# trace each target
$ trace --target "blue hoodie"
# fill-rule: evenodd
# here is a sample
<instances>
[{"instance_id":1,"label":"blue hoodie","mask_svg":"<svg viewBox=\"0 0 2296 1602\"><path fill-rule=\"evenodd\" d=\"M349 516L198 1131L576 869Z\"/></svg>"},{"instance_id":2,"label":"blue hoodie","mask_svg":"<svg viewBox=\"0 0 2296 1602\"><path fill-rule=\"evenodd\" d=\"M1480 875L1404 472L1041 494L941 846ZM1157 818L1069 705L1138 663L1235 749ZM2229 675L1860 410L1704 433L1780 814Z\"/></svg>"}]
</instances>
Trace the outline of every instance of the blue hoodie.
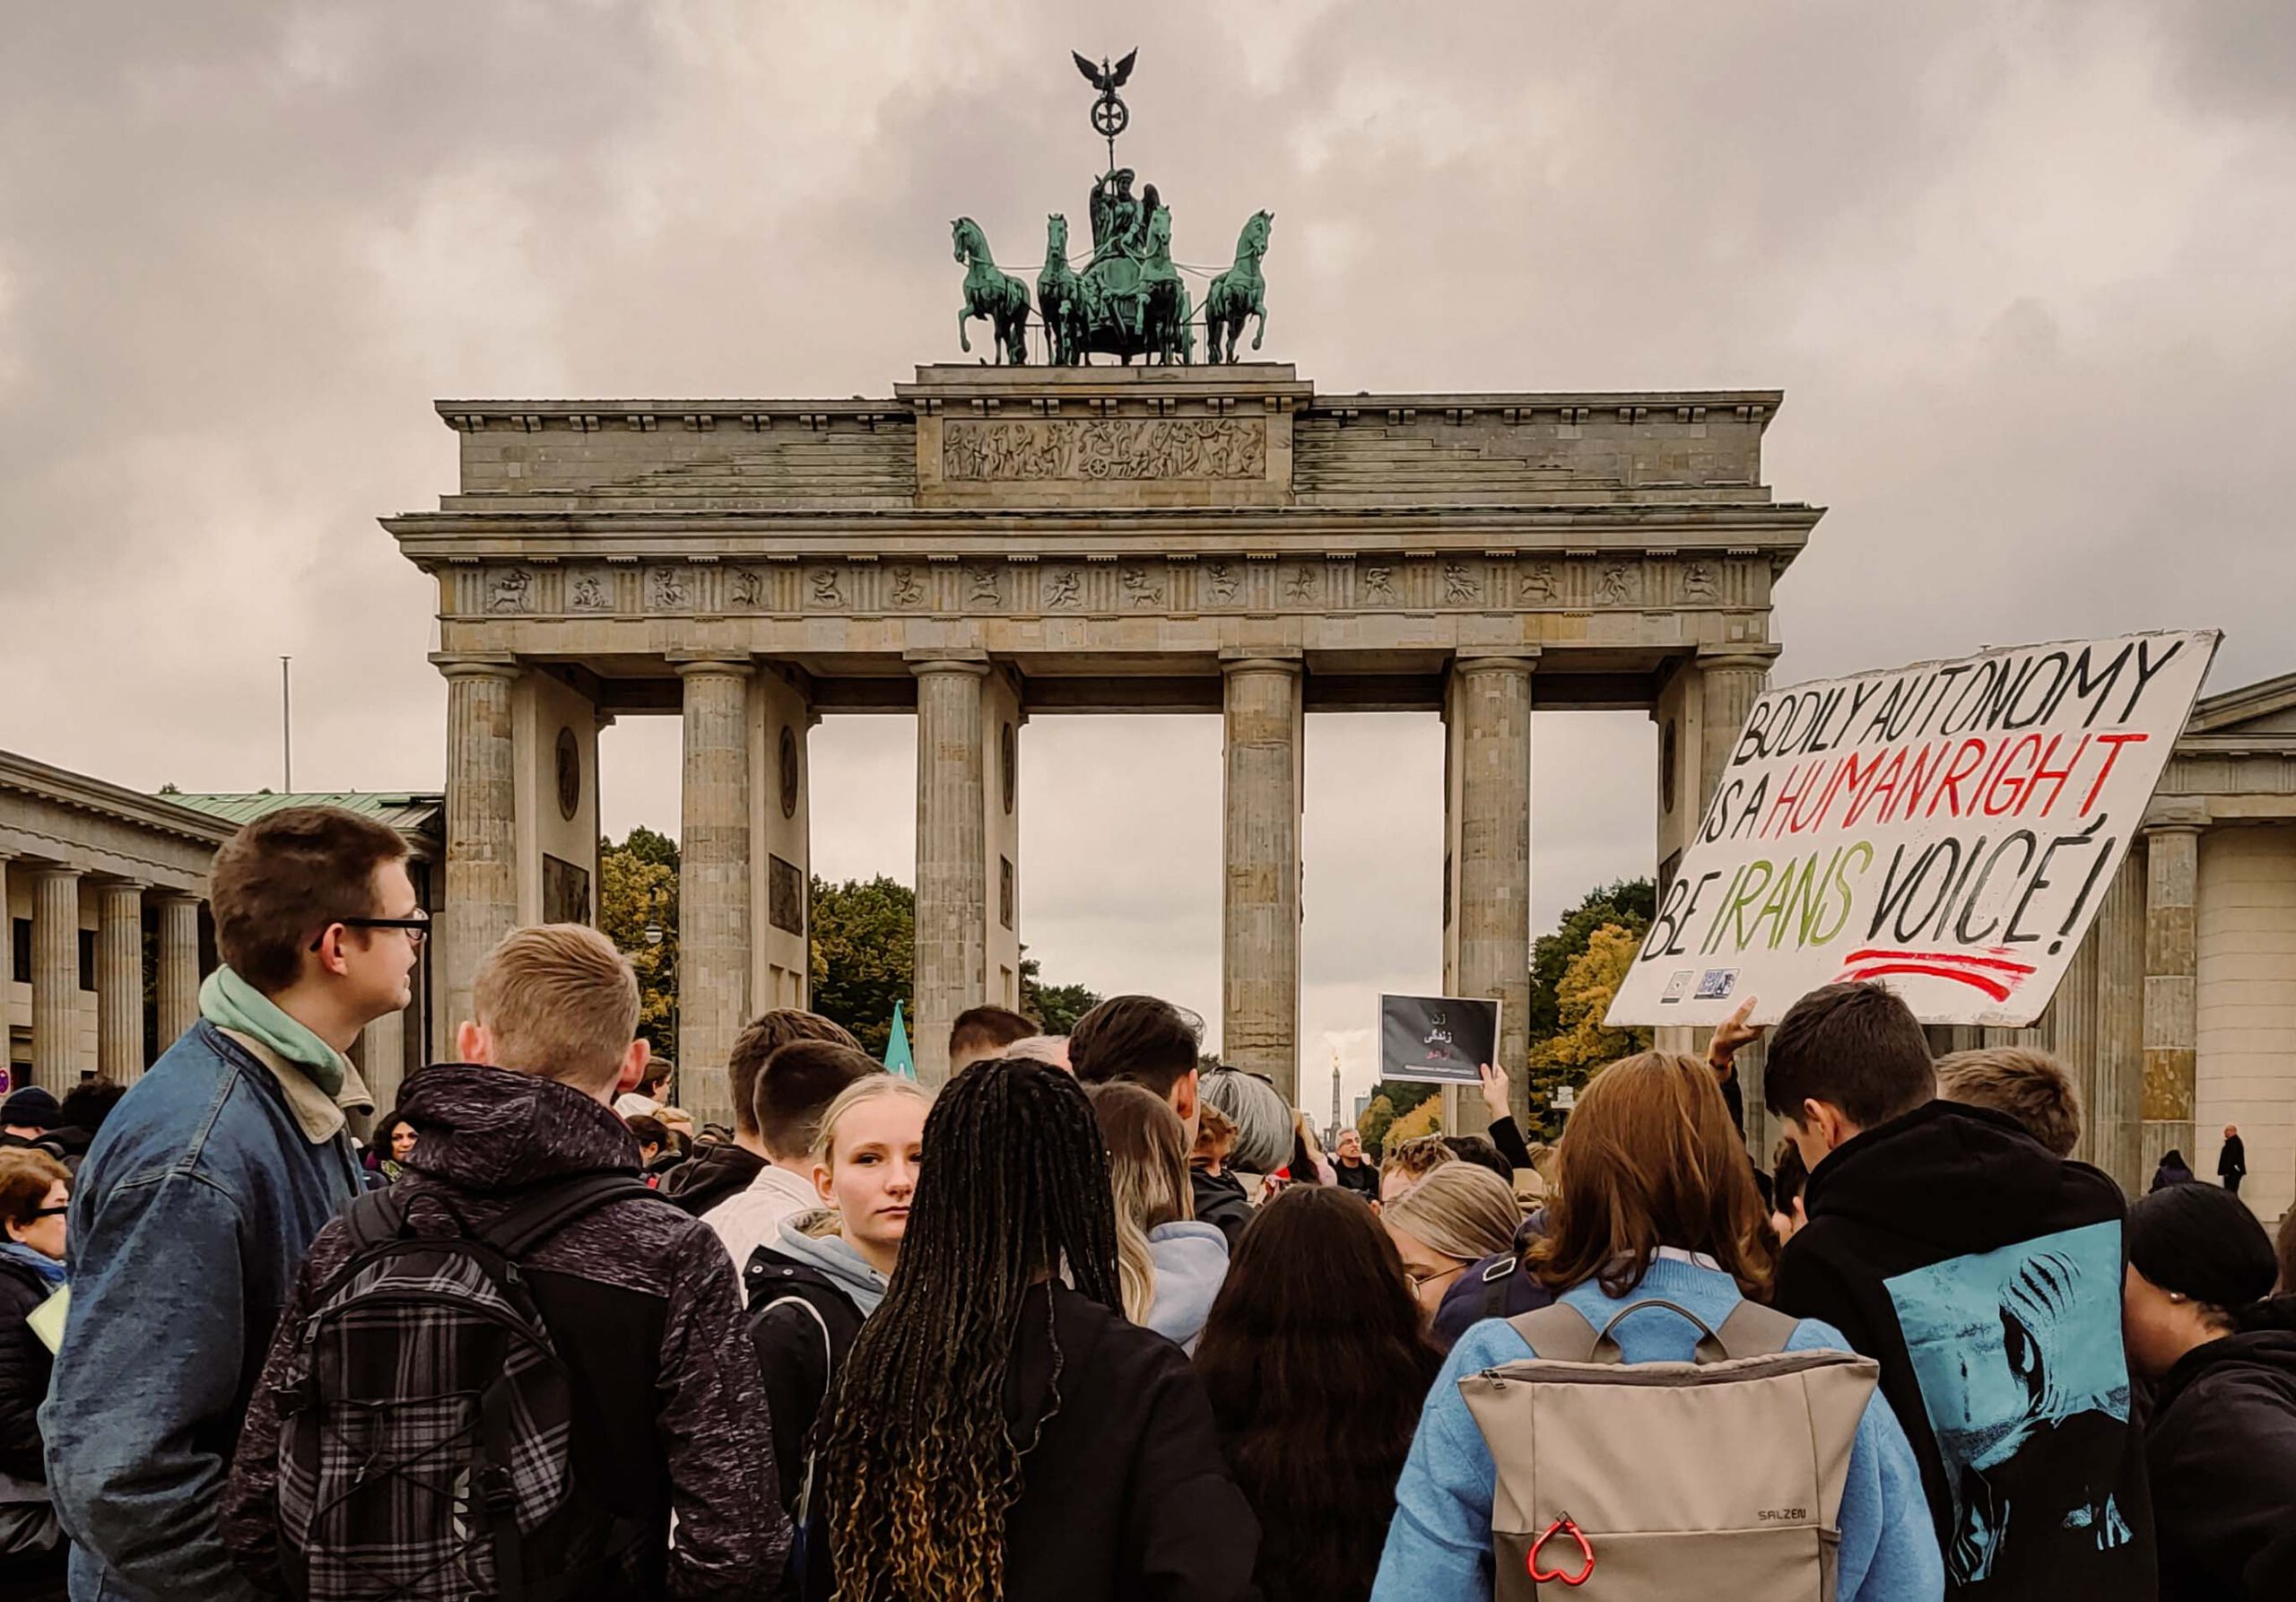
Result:
<instances>
[{"instance_id":1,"label":"blue hoodie","mask_svg":"<svg viewBox=\"0 0 2296 1602\"><path fill-rule=\"evenodd\" d=\"M1492 1590L1491 1545L1495 1471L1490 1451L1457 1388L1461 1377L1531 1356L1529 1346L1505 1319L1476 1323L1459 1338L1431 1389L1397 1489L1397 1506L1373 1591L1371 1602L1489 1602ZM1838 1602L1936 1602L1944 1594L1944 1572L1913 1451L1892 1409L1877 1391L1869 1403L1855 1437L1839 1516ZM1595 1282L1576 1286L1560 1297L1599 1328L1631 1302L1651 1299L1672 1301L1717 1328L1742 1298L1729 1274L1686 1261L1661 1258L1624 1298L1608 1298ZM1697 1336L1691 1324L1654 1308L1624 1319L1613 1332L1625 1363L1691 1360ZM1849 1349L1831 1326L1805 1319L1785 1349Z\"/></svg>"},{"instance_id":2,"label":"blue hoodie","mask_svg":"<svg viewBox=\"0 0 2296 1602\"><path fill-rule=\"evenodd\" d=\"M1154 1293L1146 1327L1177 1343L1192 1356L1228 1268L1228 1242L1220 1229L1214 1224L1187 1221L1160 1225L1149 1232L1149 1244L1155 1268Z\"/></svg>"}]
</instances>

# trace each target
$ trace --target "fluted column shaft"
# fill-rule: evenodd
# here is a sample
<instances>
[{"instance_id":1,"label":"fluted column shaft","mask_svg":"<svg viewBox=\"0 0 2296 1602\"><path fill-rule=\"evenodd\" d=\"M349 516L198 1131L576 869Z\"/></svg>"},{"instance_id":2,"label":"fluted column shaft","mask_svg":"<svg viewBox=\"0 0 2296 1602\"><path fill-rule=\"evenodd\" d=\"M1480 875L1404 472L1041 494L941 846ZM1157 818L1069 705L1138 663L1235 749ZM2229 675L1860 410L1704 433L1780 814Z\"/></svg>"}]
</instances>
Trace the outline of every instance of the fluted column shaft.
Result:
<instances>
[{"instance_id":1,"label":"fluted column shaft","mask_svg":"<svg viewBox=\"0 0 2296 1602\"><path fill-rule=\"evenodd\" d=\"M142 901L144 885L133 881L109 881L99 886L100 923L96 967L99 1030L98 1071L115 1083L128 1084L140 1075L144 1067L144 985Z\"/></svg>"},{"instance_id":2,"label":"fluted column shaft","mask_svg":"<svg viewBox=\"0 0 2296 1602\"><path fill-rule=\"evenodd\" d=\"M920 1083L935 1086L948 1077L948 1034L958 1014L987 999L987 936L988 884L986 846L983 683L989 669L986 660L937 659L911 663L918 682L917 887L912 1046Z\"/></svg>"},{"instance_id":3,"label":"fluted column shaft","mask_svg":"<svg viewBox=\"0 0 2296 1602\"><path fill-rule=\"evenodd\" d=\"M395 1107L404 1075L404 1030L408 1013L403 1009L370 1021L361 1033L361 1069L379 1116Z\"/></svg>"},{"instance_id":4,"label":"fluted column shaft","mask_svg":"<svg viewBox=\"0 0 2296 1602\"><path fill-rule=\"evenodd\" d=\"M472 1015L472 989L477 967L487 953L516 925L517 908L516 862L516 788L511 691L518 669L507 663L449 661L440 665L448 683L448 754L446 798L446 903L440 941L444 1012L440 1023L448 1033Z\"/></svg>"},{"instance_id":5,"label":"fluted column shaft","mask_svg":"<svg viewBox=\"0 0 2296 1602\"><path fill-rule=\"evenodd\" d=\"M80 890L82 869L45 866L33 871L32 960L31 963L33 1082L60 1094L78 1081L80 1064L77 1049L79 976Z\"/></svg>"},{"instance_id":6,"label":"fluted column shaft","mask_svg":"<svg viewBox=\"0 0 2296 1602\"><path fill-rule=\"evenodd\" d=\"M1294 659L1252 657L1224 662L1223 841L1222 1056L1235 1067L1269 1076L1291 1104L1297 1102L1300 916L1300 764L1302 663Z\"/></svg>"},{"instance_id":7,"label":"fluted column shaft","mask_svg":"<svg viewBox=\"0 0 2296 1602\"><path fill-rule=\"evenodd\" d=\"M1453 709L1462 721L1459 741L1459 817L1456 849L1458 891L1457 985L1462 997L1497 998L1501 1004L1498 1056L1512 1080L1512 1103L1518 1124L1528 1118L1526 1054L1529 950L1531 724L1534 662L1522 657L1462 657L1455 666L1462 683ZM1462 1094L1462 1117L1473 1108L1475 1098Z\"/></svg>"},{"instance_id":8,"label":"fluted column shaft","mask_svg":"<svg viewBox=\"0 0 2296 1602\"><path fill-rule=\"evenodd\" d=\"M160 898L157 988L157 1020L158 1049L162 1053L196 1023L198 1015L199 958L199 901L190 895L170 894Z\"/></svg>"},{"instance_id":9,"label":"fluted column shaft","mask_svg":"<svg viewBox=\"0 0 2296 1602\"><path fill-rule=\"evenodd\" d=\"M1749 713L1763 692L1777 649L1703 656L1699 658L1701 699L1698 817L1700 823L1719 786ZM1761 1167L1768 1170L1773 1141L1764 1100L1766 1040L1740 1049L1734 1060L1741 1093L1747 1145ZM1689 1050L1703 1051L1708 1032L1700 1031Z\"/></svg>"},{"instance_id":10,"label":"fluted column shaft","mask_svg":"<svg viewBox=\"0 0 2296 1602\"><path fill-rule=\"evenodd\" d=\"M683 687L683 764L678 971L678 1098L702 1122L733 1123L727 1066L734 1041L749 1018L752 858L747 699L752 669L746 661L708 660L679 664Z\"/></svg>"},{"instance_id":11,"label":"fluted column shaft","mask_svg":"<svg viewBox=\"0 0 2296 1602\"><path fill-rule=\"evenodd\" d=\"M2194 1120L2196 1087L2196 914L2199 827L2190 825L2154 827L2146 831L2144 1013L2144 1116L2145 1149L2153 1158L2173 1147L2196 1162Z\"/></svg>"},{"instance_id":12,"label":"fluted column shaft","mask_svg":"<svg viewBox=\"0 0 2296 1602\"><path fill-rule=\"evenodd\" d=\"M2110 1175L2131 1195L2138 1194L2145 1171L2141 1148L2145 1072L2144 1041L2146 854L2132 849L2107 888L2090 941L2095 947L2095 1009L2092 1027L2096 1111L2091 1119L2093 1139L2090 1161Z\"/></svg>"}]
</instances>

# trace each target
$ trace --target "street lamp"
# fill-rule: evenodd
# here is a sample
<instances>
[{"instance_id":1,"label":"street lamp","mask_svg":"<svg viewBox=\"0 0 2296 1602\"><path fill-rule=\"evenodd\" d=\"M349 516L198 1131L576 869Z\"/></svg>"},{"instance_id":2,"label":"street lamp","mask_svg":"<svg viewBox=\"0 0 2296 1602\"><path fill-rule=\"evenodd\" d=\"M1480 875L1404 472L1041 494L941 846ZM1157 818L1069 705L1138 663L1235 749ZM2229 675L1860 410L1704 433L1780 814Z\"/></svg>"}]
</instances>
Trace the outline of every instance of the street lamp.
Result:
<instances>
[{"instance_id":1,"label":"street lamp","mask_svg":"<svg viewBox=\"0 0 2296 1602\"><path fill-rule=\"evenodd\" d=\"M643 938L648 948L660 948L667 936L664 927L658 921L649 921L643 930ZM678 1040L682 1050L682 1042L678 1035L679 1014L679 997L677 992L674 988L671 1001L669 1032L673 1040Z\"/></svg>"}]
</instances>

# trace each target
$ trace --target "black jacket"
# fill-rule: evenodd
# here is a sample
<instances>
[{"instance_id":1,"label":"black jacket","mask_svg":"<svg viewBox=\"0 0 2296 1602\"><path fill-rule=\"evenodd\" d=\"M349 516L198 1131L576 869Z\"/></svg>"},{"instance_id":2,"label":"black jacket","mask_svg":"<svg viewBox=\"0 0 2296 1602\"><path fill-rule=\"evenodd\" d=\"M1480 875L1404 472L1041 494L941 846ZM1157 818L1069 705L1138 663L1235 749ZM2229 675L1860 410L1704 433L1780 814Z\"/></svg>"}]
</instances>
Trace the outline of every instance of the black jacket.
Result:
<instances>
[{"instance_id":1,"label":"black jacket","mask_svg":"<svg viewBox=\"0 0 2296 1602\"><path fill-rule=\"evenodd\" d=\"M1201 1169L1190 1168L1194 1218L1219 1228L1228 1242L1231 1257L1253 1214L1242 1186L1231 1171L1214 1177Z\"/></svg>"},{"instance_id":2,"label":"black jacket","mask_svg":"<svg viewBox=\"0 0 2296 1602\"><path fill-rule=\"evenodd\" d=\"M1206 1392L1178 1346L1076 1292L1059 1287L1031 1293L1052 1296L1051 1331L1039 1303L1022 1311L1005 1405L1016 1438L1025 1441L1041 1421L1034 1449L1022 1458L1022 1490L1008 1518L1004 1596L1009 1602L1222 1602L1257 1596L1252 1582L1259 1527L1225 1462Z\"/></svg>"},{"instance_id":3,"label":"black jacket","mask_svg":"<svg viewBox=\"0 0 2296 1602\"><path fill-rule=\"evenodd\" d=\"M2225 1138L2221 1148L2216 1171L2221 1180L2237 1175L2243 1176L2247 1173L2244 1138L2238 1134Z\"/></svg>"},{"instance_id":4,"label":"black jacket","mask_svg":"<svg viewBox=\"0 0 2296 1602\"><path fill-rule=\"evenodd\" d=\"M1380 1171L1378 1166L1367 1159L1352 1168L1344 1162L1335 1157L1332 1161L1338 1188L1357 1193L1369 1201L1376 1201L1379 1198Z\"/></svg>"},{"instance_id":5,"label":"black jacket","mask_svg":"<svg viewBox=\"0 0 2296 1602\"><path fill-rule=\"evenodd\" d=\"M744 1293L771 1425L783 1505L795 1513L804 1475L808 1439L830 1386L865 1319L850 1297L820 1269L763 1245L754 1249L744 1273Z\"/></svg>"},{"instance_id":6,"label":"black jacket","mask_svg":"<svg viewBox=\"0 0 2296 1602\"><path fill-rule=\"evenodd\" d=\"M2160 1554L2162 1602L2279 1602L2296 1592L2296 1296L2282 1296L2250 1312L2241 1331L2190 1352L2161 1380L2145 1441Z\"/></svg>"},{"instance_id":7,"label":"black jacket","mask_svg":"<svg viewBox=\"0 0 2296 1602\"><path fill-rule=\"evenodd\" d=\"M2087 1602L2150 1602L2156 1588L2141 1433L2130 1423L2131 1391L2121 1335L2124 1201L2116 1185L2097 1169L2055 1157L2003 1114L1939 1101L1857 1136L1818 1163L1804 1192L1809 1223L1786 1247L1773 1300L1781 1311L1831 1322L1881 1366L1881 1387L1915 1449L1944 1559L1949 1597L1977 1602L2064 1597Z\"/></svg>"},{"instance_id":8,"label":"black jacket","mask_svg":"<svg viewBox=\"0 0 2296 1602\"><path fill-rule=\"evenodd\" d=\"M53 1363L51 1353L26 1322L28 1315L52 1296L54 1288L30 1266L0 1255L0 1472L26 1482L44 1483L46 1479L37 1410L47 1397Z\"/></svg>"},{"instance_id":9,"label":"black jacket","mask_svg":"<svg viewBox=\"0 0 2296 1602\"><path fill-rule=\"evenodd\" d=\"M658 1192L696 1218L748 1188L766 1165L764 1159L729 1142L697 1149L691 1158L667 1172L662 1180Z\"/></svg>"}]
</instances>

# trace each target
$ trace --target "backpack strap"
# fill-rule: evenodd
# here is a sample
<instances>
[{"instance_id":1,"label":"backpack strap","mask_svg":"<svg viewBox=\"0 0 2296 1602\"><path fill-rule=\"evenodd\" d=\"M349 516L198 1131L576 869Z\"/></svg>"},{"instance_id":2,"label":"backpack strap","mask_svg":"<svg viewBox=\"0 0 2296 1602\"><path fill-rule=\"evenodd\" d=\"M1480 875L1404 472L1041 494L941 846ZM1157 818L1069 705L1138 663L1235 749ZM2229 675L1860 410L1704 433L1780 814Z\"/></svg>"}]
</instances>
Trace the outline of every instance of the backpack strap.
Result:
<instances>
[{"instance_id":1,"label":"backpack strap","mask_svg":"<svg viewBox=\"0 0 2296 1602\"><path fill-rule=\"evenodd\" d=\"M500 1216L479 1237L506 1258L514 1261L581 1217L613 1202L623 1200L663 1201L658 1193L631 1174L602 1171L542 1187Z\"/></svg>"},{"instance_id":2,"label":"backpack strap","mask_svg":"<svg viewBox=\"0 0 2296 1602\"><path fill-rule=\"evenodd\" d=\"M1578 1310L1561 1301L1509 1319L1508 1323L1530 1348L1534 1356L1543 1361L1582 1363L1600 1362L1596 1354L1602 1336ZM1607 1361L1619 1362L1614 1344Z\"/></svg>"},{"instance_id":3,"label":"backpack strap","mask_svg":"<svg viewBox=\"0 0 2296 1602\"><path fill-rule=\"evenodd\" d=\"M1700 1332L1695 1361L1709 1363L1771 1354L1782 1351L1798 1326L1788 1315L1743 1299L1717 1329L1678 1303L1650 1297L1628 1303L1597 1329L1577 1309L1561 1302L1508 1320L1539 1360L1572 1363L1619 1363L1623 1359L1612 1332L1626 1317L1648 1309L1663 1309L1691 1323Z\"/></svg>"},{"instance_id":4,"label":"backpack strap","mask_svg":"<svg viewBox=\"0 0 2296 1602\"><path fill-rule=\"evenodd\" d=\"M1508 1253L1485 1269L1480 1276L1478 1319L1503 1317L1511 1289L1510 1280L1519 1268L1519 1258Z\"/></svg>"},{"instance_id":5,"label":"backpack strap","mask_svg":"<svg viewBox=\"0 0 2296 1602\"><path fill-rule=\"evenodd\" d=\"M1749 1300L1742 1300L1714 1334L1726 1359L1735 1360L1782 1352L1798 1328L1798 1320L1787 1314Z\"/></svg>"},{"instance_id":6,"label":"backpack strap","mask_svg":"<svg viewBox=\"0 0 2296 1602\"><path fill-rule=\"evenodd\" d=\"M352 1201L343 1214L343 1223L353 1255L367 1252L399 1236L405 1223L404 1214L389 1188L364 1192Z\"/></svg>"}]
</instances>

